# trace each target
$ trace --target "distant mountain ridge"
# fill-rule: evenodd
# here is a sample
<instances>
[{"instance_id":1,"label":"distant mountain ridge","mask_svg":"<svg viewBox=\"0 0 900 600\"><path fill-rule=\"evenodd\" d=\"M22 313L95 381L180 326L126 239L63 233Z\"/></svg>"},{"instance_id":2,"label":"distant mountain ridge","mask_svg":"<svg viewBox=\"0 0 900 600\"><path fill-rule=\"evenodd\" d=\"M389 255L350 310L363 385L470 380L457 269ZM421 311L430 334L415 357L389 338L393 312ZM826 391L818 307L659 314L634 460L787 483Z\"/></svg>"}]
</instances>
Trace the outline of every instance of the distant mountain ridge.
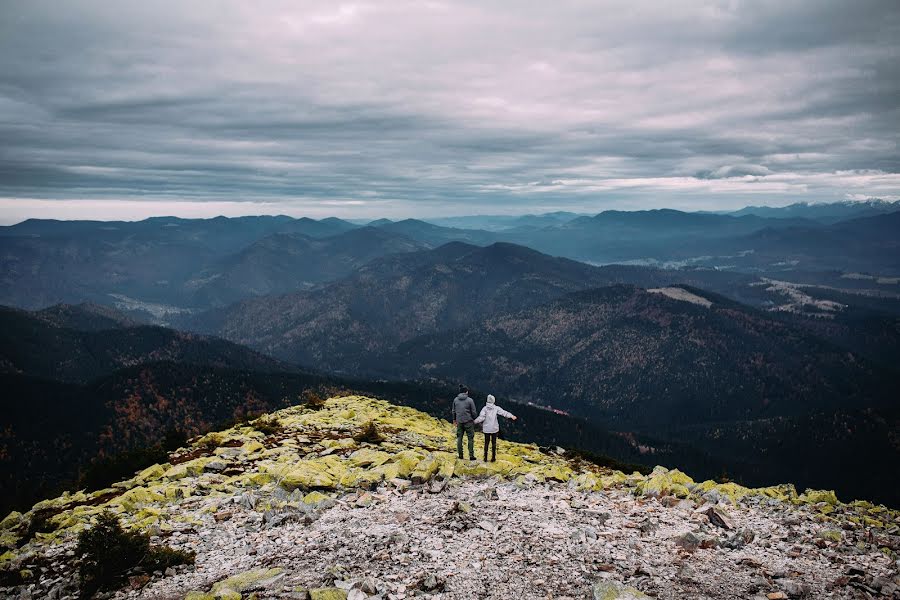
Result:
<instances>
[{"instance_id":1,"label":"distant mountain ridge","mask_svg":"<svg viewBox=\"0 0 900 600\"><path fill-rule=\"evenodd\" d=\"M33 220L0 229L0 303L32 310L60 303L117 303L137 319L170 324L169 315L202 310L253 297L297 291L338 280L369 261L394 252L415 252L457 241L484 247L499 242L520 244L550 255L596 264L637 263L673 267L693 265L751 273L843 269L896 277L900 272L891 243L900 237L890 213L829 224L806 217L705 214L664 209L644 211L606 211L590 217L564 213L519 217L504 229L486 230L442 226L416 219L373 221L368 227L332 218L253 217L202 219L153 218L138 222L72 222Z\"/></svg>"},{"instance_id":2,"label":"distant mountain ridge","mask_svg":"<svg viewBox=\"0 0 900 600\"><path fill-rule=\"evenodd\" d=\"M291 366L224 340L154 326L140 325L125 319L116 319L114 313L104 313L99 319L84 317L92 314L89 309L74 307L53 307L35 313L0 306L0 372L71 382L86 382L126 367L164 360L186 363L249 369L257 371L297 370Z\"/></svg>"},{"instance_id":3,"label":"distant mountain ridge","mask_svg":"<svg viewBox=\"0 0 900 600\"><path fill-rule=\"evenodd\" d=\"M781 218L801 218L814 220L829 224L848 219L885 214L900 210L900 201L891 201L875 199L864 201L842 201L830 203L811 203L803 202L780 207L758 206L749 206L739 210L725 213L734 216L755 215L760 217Z\"/></svg>"}]
</instances>

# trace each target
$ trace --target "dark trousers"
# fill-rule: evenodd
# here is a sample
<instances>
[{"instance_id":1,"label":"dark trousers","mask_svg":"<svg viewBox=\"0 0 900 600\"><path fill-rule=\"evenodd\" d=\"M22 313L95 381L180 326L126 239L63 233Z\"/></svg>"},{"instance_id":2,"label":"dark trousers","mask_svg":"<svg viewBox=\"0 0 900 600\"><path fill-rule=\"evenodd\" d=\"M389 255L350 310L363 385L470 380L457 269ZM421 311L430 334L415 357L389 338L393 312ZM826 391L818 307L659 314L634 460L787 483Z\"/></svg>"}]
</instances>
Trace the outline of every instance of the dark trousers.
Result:
<instances>
[{"instance_id":1,"label":"dark trousers","mask_svg":"<svg viewBox=\"0 0 900 600\"><path fill-rule=\"evenodd\" d=\"M488 448L489 444L492 445L492 454L491 461L496 461L496 448L498 433L484 433L484 461L488 461Z\"/></svg>"},{"instance_id":2,"label":"dark trousers","mask_svg":"<svg viewBox=\"0 0 900 600\"><path fill-rule=\"evenodd\" d=\"M468 451L470 460L475 460L474 447L474 431L475 427L474 422L470 421L470 422L457 424L457 448L458 456L461 460L463 457L463 434L466 433L468 440Z\"/></svg>"}]
</instances>

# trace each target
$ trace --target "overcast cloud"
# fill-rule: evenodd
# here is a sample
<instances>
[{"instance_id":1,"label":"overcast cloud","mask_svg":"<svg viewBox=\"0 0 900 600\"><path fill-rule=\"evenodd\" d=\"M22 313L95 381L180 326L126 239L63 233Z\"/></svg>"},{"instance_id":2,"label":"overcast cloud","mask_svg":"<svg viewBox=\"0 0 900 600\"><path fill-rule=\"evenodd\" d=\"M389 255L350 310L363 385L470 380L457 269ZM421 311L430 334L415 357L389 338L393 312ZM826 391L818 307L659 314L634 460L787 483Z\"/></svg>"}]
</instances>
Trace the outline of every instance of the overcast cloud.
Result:
<instances>
[{"instance_id":1,"label":"overcast cloud","mask_svg":"<svg viewBox=\"0 0 900 600\"><path fill-rule=\"evenodd\" d=\"M359 2L157 2L4 0L0 5L0 220L11 223L27 216L139 218L153 214L191 215L278 213L345 217L509 213L564 209L595 212L608 208L722 209L746 205L900 197L900 4L895 0L764 2Z\"/></svg>"}]
</instances>

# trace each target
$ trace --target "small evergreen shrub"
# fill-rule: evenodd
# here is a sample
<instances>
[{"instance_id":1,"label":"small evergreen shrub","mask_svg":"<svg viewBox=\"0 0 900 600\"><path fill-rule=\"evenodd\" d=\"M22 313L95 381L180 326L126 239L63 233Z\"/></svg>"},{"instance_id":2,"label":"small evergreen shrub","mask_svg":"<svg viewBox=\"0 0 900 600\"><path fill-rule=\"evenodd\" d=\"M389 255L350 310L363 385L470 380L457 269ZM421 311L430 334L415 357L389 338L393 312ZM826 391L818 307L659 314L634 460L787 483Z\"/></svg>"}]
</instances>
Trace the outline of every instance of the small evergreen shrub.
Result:
<instances>
[{"instance_id":1,"label":"small evergreen shrub","mask_svg":"<svg viewBox=\"0 0 900 600\"><path fill-rule=\"evenodd\" d=\"M252 422L251 426L256 430L266 435L273 435L279 433L283 430L283 427L277 418L268 416L259 418Z\"/></svg>"},{"instance_id":2,"label":"small evergreen shrub","mask_svg":"<svg viewBox=\"0 0 900 600\"><path fill-rule=\"evenodd\" d=\"M124 530L117 516L105 510L99 515L95 524L90 528L79 533L77 545L75 551L80 561L79 575L82 597L89 598L98 591L118 588L123 584L129 570L139 566L148 572L165 569L180 564L193 564L195 556L193 552L186 552L163 546L151 546L147 533Z\"/></svg>"},{"instance_id":3,"label":"small evergreen shrub","mask_svg":"<svg viewBox=\"0 0 900 600\"><path fill-rule=\"evenodd\" d=\"M360 432L354 436L354 440L359 443L370 443L377 444L385 440L379 431L376 424L372 421L370 421L365 424Z\"/></svg>"},{"instance_id":4,"label":"small evergreen shrub","mask_svg":"<svg viewBox=\"0 0 900 600\"><path fill-rule=\"evenodd\" d=\"M309 408L317 410L324 406L326 398L315 390L311 389L307 389L301 394L301 398L304 404Z\"/></svg>"}]
</instances>

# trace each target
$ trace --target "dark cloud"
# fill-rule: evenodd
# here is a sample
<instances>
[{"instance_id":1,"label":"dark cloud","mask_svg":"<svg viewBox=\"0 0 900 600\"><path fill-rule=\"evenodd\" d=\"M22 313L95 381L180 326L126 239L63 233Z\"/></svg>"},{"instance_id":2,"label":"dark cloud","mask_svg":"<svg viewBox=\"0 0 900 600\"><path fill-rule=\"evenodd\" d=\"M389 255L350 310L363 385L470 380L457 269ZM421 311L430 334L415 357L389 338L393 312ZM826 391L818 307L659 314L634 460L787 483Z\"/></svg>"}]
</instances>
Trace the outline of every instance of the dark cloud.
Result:
<instances>
[{"instance_id":1,"label":"dark cloud","mask_svg":"<svg viewBox=\"0 0 900 600\"><path fill-rule=\"evenodd\" d=\"M350 3L147 2L8 0L0 5L0 215L6 221L57 205L68 216L79 206L104 207L103 200L147 211L200 210L176 202L207 203L206 210L354 215L408 215L667 206L702 208L900 195L900 43L900 6L894 1L696 2L666 9L657 2L467 3L417 2Z\"/></svg>"}]
</instances>

